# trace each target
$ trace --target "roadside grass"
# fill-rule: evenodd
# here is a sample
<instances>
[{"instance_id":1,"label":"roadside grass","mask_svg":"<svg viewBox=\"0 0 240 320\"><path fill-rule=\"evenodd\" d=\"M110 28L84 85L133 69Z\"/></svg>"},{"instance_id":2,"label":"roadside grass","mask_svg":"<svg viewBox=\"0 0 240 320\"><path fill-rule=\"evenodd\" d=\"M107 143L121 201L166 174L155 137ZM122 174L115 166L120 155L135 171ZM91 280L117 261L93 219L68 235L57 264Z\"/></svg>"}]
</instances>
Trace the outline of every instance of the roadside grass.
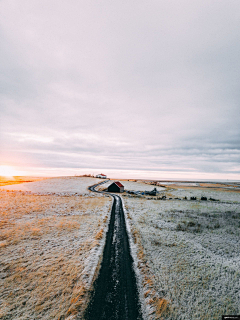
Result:
<instances>
[{"instance_id":1,"label":"roadside grass","mask_svg":"<svg viewBox=\"0 0 240 320\"><path fill-rule=\"evenodd\" d=\"M155 284L156 279L150 268L147 260L147 256L145 253L145 249L142 243L142 239L140 233L135 224L133 224L132 217L128 210L129 210L128 204L124 206L127 211L127 217L130 224L131 232L131 236L134 243L137 247L138 268L141 274L142 281L141 285L143 288L145 301L146 303L149 317L148 318L149 320L154 319L163 319L169 312L169 301L165 299L162 295L158 293Z\"/></svg>"},{"instance_id":2,"label":"roadside grass","mask_svg":"<svg viewBox=\"0 0 240 320\"><path fill-rule=\"evenodd\" d=\"M106 197L72 196L42 195L29 194L22 192L11 192L1 191L0 196L0 271L1 275L0 284L1 289L0 296L1 303L0 310L0 319L72 319L84 309L93 271L98 262L98 257L94 258L104 233L103 229L106 222L106 214L110 212L111 206L111 199Z\"/></svg>"}]
</instances>

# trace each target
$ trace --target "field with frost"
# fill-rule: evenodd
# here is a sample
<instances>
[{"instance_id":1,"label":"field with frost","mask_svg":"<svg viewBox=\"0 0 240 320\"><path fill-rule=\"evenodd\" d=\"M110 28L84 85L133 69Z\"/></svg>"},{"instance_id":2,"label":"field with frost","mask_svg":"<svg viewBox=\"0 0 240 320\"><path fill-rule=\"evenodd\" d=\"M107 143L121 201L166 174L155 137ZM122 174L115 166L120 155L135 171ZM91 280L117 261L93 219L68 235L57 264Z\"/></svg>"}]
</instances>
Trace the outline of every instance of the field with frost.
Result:
<instances>
[{"instance_id":1,"label":"field with frost","mask_svg":"<svg viewBox=\"0 0 240 320\"><path fill-rule=\"evenodd\" d=\"M74 319L77 313L83 309L86 301L88 292L102 249L109 212L111 208L111 199L101 195L90 193L86 187L100 181L99 179L76 177L47 179L45 180L2 187L0 191L0 291L0 319L25 319Z\"/></svg>"},{"instance_id":2,"label":"field with frost","mask_svg":"<svg viewBox=\"0 0 240 320\"><path fill-rule=\"evenodd\" d=\"M29 182L11 185L0 186L0 190L9 190L22 191L29 192L37 194L46 194L69 195L75 195L79 194L84 195L89 195L91 192L91 196L96 195L88 190L88 186L103 181L102 179L91 178L87 177L58 177L56 178L50 178L35 182Z\"/></svg>"},{"instance_id":3,"label":"field with frost","mask_svg":"<svg viewBox=\"0 0 240 320\"><path fill-rule=\"evenodd\" d=\"M167 319L171 320L188 319L220 320L222 314L240 314L240 193L239 186L227 187L209 187L205 184L197 185L186 185L182 184L176 185L169 184L161 194L166 196L166 200L160 200L160 197L133 197L129 195L123 195L127 215L129 219L134 241L138 249L139 265L146 266L141 269L147 276L145 283L145 296L147 304L151 305L154 299L152 293L161 298L157 312L149 316L149 319ZM207 201L200 201L201 196L207 197ZM198 200L188 200L195 196ZM209 197L219 201L209 201Z\"/></svg>"},{"instance_id":4,"label":"field with frost","mask_svg":"<svg viewBox=\"0 0 240 320\"><path fill-rule=\"evenodd\" d=\"M111 184L115 181L118 181L122 183L124 187L125 190L130 191L142 191L140 192L148 191L152 191L155 186L143 181L139 180L109 180L101 186L97 188L100 190L104 190L105 189ZM157 190L160 191L164 190L164 188L160 186L157 186Z\"/></svg>"}]
</instances>

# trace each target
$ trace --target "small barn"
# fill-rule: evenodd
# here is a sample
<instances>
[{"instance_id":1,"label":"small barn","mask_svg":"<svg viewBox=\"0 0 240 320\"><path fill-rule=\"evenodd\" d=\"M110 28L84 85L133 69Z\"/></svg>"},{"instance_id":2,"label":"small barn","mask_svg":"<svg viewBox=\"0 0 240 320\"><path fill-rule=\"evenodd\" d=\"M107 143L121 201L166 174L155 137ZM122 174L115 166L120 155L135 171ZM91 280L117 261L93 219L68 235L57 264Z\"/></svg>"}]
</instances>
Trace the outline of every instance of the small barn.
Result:
<instances>
[{"instance_id":1,"label":"small barn","mask_svg":"<svg viewBox=\"0 0 240 320\"><path fill-rule=\"evenodd\" d=\"M121 183L117 181L118 182L113 182L108 188L108 192L124 192L124 187Z\"/></svg>"}]
</instances>

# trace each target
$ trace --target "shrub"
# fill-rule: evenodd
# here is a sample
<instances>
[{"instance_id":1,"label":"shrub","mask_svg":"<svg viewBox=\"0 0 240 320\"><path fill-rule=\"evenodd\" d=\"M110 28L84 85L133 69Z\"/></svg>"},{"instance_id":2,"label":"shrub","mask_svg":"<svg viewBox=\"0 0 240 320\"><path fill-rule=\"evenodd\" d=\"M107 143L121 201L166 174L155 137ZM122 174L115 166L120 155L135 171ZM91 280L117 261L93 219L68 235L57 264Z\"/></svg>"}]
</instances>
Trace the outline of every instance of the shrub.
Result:
<instances>
[{"instance_id":1,"label":"shrub","mask_svg":"<svg viewBox=\"0 0 240 320\"><path fill-rule=\"evenodd\" d=\"M186 226L180 223L179 222L176 228L177 231L186 231Z\"/></svg>"},{"instance_id":2,"label":"shrub","mask_svg":"<svg viewBox=\"0 0 240 320\"><path fill-rule=\"evenodd\" d=\"M196 223L191 221L189 222L188 222L187 226L192 227L193 227L197 224Z\"/></svg>"}]
</instances>

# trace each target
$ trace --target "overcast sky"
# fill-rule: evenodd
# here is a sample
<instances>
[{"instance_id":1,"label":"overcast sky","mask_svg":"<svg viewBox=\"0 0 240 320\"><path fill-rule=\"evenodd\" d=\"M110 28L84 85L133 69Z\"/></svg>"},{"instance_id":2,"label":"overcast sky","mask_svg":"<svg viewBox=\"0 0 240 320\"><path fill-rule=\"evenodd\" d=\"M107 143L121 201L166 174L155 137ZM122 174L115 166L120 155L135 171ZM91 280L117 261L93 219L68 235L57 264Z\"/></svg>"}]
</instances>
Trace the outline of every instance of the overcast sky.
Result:
<instances>
[{"instance_id":1,"label":"overcast sky","mask_svg":"<svg viewBox=\"0 0 240 320\"><path fill-rule=\"evenodd\" d=\"M138 177L162 179L240 179L240 0L115 0L86 0L0 0L0 112L1 164L13 166L23 173L57 175L103 172L115 177Z\"/></svg>"}]
</instances>

